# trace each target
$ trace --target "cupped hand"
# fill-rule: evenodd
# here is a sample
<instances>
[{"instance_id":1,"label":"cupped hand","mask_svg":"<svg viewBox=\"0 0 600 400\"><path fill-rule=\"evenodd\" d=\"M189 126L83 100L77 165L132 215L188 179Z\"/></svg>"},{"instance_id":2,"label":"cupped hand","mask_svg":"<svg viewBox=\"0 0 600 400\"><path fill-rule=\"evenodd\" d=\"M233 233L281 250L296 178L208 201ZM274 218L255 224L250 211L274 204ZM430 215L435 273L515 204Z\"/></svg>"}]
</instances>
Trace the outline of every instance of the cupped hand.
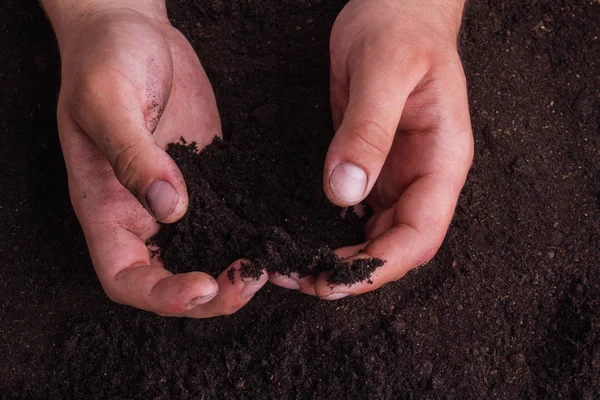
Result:
<instances>
[{"instance_id":1,"label":"cupped hand","mask_svg":"<svg viewBox=\"0 0 600 400\"><path fill-rule=\"evenodd\" d=\"M148 16L131 8L114 8L86 9L71 32L59 34L62 62L62 83L58 109L59 134L68 171L71 200L84 232L94 266L107 295L115 301L164 315L196 317L207 317L232 313L242 307L267 280L266 273L257 281L244 282L237 271L233 284L224 272L216 280L204 273L194 272L174 275L167 271L156 257L152 257L145 242L159 230L158 222L171 223L181 218L187 210L188 196L184 180L177 166L164 150L168 143L184 139L198 142L200 148L210 143L216 135L221 135L219 117L212 88L193 49L181 33L171 26L165 14ZM229 267L238 269L239 261Z\"/></svg>"},{"instance_id":2,"label":"cupped hand","mask_svg":"<svg viewBox=\"0 0 600 400\"><path fill-rule=\"evenodd\" d=\"M324 190L330 201L341 206L351 206L366 200L375 213L365 226L366 240L365 244L336 250L337 254L349 262L362 257L383 259L386 264L374 272L370 280L351 285L330 286L325 273L317 278L280 277L271 280L276 284L331 300L367 292L402 277L410 270L429 261L438 250L445 236L473 157L473 143L464 73L458 54L456 41L461 20L463 0L439 1L351 0L334 23L330 44L331 64L331 104L336 132L326 158L324 172Z\"/></svg>"}]
</instances>

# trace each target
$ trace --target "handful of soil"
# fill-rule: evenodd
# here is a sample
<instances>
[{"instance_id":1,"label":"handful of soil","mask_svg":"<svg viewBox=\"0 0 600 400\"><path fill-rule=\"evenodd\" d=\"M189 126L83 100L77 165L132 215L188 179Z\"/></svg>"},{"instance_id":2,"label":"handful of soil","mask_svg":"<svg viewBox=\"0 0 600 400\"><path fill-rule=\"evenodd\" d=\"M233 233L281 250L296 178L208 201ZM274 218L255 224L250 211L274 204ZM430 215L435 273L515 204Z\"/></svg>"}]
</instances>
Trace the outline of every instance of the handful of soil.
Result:
<instances>
[{"instance_id":1,"label":"handful of soil","mask_svg":"<svg viewBox=\"0 0 600 400\"><path fill-rule=\"evenodd\" d=\"M302 277L310 275L317 276L324 271L329 271L328 282L332 284L350 284L369 279L374 270L385 263L379 259L363 259L345 264L331 249L364 242L363 229L370 212L360 218L351 207L342 219L342 208L333 206L323 194L321 183L303 176L304 167L267 157L256 149L240 149L218 138L199 153L196 143L171 143L166 150L179 167L186 181L189 195L188 213L177 223L162 226L160 232L148 241L159 248L158 253L166 268L174 272L186 272L198 270L217 276L234 261L240 258L250 259L250 263L242 265L241 275L245 277L259 277L264 266L270 272L278 272L287 276L296 271Z\"/></svg>"}]
</instances>

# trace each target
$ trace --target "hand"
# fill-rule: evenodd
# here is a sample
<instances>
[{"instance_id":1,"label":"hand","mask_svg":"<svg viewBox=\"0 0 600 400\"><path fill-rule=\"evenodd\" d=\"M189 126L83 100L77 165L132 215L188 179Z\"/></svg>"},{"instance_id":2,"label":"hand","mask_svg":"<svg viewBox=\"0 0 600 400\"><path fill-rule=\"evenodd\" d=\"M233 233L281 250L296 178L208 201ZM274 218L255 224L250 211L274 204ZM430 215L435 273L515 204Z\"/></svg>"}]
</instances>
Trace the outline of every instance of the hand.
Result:
<instances>
[{"instance_id":1,"label":"hand","mask_svg":"<svg viewBox=\"0 0 600 400\"><path fill-rule=\"evenodd\" d=\"M174 275L167 271L157 259L151 257L144 242L160 229L155 219L168 223L176 222L187 211L188 197L184 180L179 169L163 149L170 142L177 142L182 135L189 141L197 141L201 148L221 134L220 122L212 89L195 53L183 35L169 24L163 4L148 12L131 8L119 8L126 2L74 1L71 13L82 3L87 5L76 18L65 18L54 5L65 3L46 0L45 4L56 30L62 56L62 84L58 108L59 135L68 171L71 200L84 232L95 269L106 293L114 301L165 315L200 318L232 313L244 305L267 280L265 273L259 281L243 282L237 271L233 285L224 271L216 280L204 273L196 272Z\"/></svg>"},{"instance_id":2,"label":"hand","mask_svg":"<svg viewBox=\"0 0 600 400\"><path fill-rule=\"evenodd\" d=\"M367 241L362 245L338 249L337 254L349 262L360 257L376 257L386 261L385 265L374 272L370 283L362 282L349 286L329 286L325 276L301 279L281 277L271 280L276 284L331 300L367 292L402 277L410 270L429 261L436 253L444 238L472 160L473 146L465 79L456 44L464 0L439 1L379 0L351 0L336 20L331 37L331 103L336 134L330 146L324 167L324 190L330 201L341 206L351 206L364 200L372 206L374 214L365 227Z\"/></svg>"}]
</instances>

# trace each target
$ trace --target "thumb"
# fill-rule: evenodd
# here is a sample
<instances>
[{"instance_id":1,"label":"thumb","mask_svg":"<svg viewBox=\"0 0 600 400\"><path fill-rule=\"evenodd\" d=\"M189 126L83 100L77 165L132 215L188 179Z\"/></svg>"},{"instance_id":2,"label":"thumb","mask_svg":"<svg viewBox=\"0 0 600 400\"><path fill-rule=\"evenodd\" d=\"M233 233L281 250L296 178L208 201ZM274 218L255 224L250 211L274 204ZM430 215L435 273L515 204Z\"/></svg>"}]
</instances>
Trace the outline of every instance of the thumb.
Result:
<instances>
[{"instance_id":1,"label":"thumb","mask_svg":"<svg viewBox=\"0 0 600 400\"><path fill-rule=\"evenodd\" d=\"M162 110L152 113L144 112L142 106L132 106L140 103L135 90L129 90L128 82L120 82L118 91L94 91L92 95L85 97L74 110L75 119L84 132L91 138L102 152L110 164L118 181L135 196L151 215L161 222L170 223L177 221L186 213L188 202L187 191L183 176L174 161L156 142L152 131L156 126L156 115L160 116ZM152 123L148 123L146 114L152 119ZM156 109L156 102L152 105Z\"/></svg>"},{"instance_id":2,"label":"thumb","mask_svg":"<svg viewBox=\"0 0 600 400\"><path fill-rule=\"evenodd\" d=\"M179 220L186 213L188 202L187 190L184 179L177 166L167 153L155 143L153 139L147 137L134 141L130 141L124 138L121 144L110 146L105 153L120 183L131 192L146 209L159 221L169 223ZM128 133L124 132L124 136Z\"/></svg>"},{"instance_id":3,"label":"thumb","mask_svg":"<svg viewBox=\"0 0 600 400\"><path fill-rule=\"evenodd\" d=\"M331 78L331 101L333 110L345 108L342 121L330 145L325 162L324 175L324 191L331 202L340 206L354 205L362 201L369 193L373 187L385 162L393 142L407 98L425 74L426 66L423 62L411 64L405 61L398 63L372 57L369 61L356 65L349 77L348 90L341 88L335 78ZM341 98L348 92L348 99Z\"/></svg>"}]
</instances>

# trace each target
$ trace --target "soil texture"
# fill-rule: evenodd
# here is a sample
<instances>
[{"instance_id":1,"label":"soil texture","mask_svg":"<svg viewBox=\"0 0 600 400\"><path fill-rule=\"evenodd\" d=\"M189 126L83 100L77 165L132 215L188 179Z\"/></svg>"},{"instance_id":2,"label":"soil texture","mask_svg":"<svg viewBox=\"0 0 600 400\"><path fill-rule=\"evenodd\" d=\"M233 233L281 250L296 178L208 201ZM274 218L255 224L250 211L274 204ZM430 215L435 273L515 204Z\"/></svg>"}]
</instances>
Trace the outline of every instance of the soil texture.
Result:
<instances>
[{"instance_id":1,"label":"soil texture","mask_svg":"<svg viewBox=\"0 0 600 400\"><path fill-rule=\"evenodd\" d=\"M351 284L369 279L373 271L384 263L380 259L359 259L347 264L335 255L332 249L364 243L364 226L370 215L367 211L360 218L353 208L343 210L330 204L325 197L318 174L298 158L299 163L290 163L287 154L280 154L271 148L272 140L260 141L252 148L237 149L234 136L228 143L218 139L199 152L195 143L171 143L167 151L178 165L186 181L190 200L187 214L177 223L162 226L160 232L149 241L158 247L157 253L167 269L173 272L187 272L197 270L201 259L202 271L217 276L230 264L240 258L249 259L240 265L242 278L260 278L264 266L270 274L277 273L288 276L292 273L299 273L300 277L315 276L327 271L327 281L333 284Z\"/></svg>"},{"instance_id":2,"label":"soil texture","mask_svg":"<svg viewBox=\"0 0 600 400\"><path fill-rule=\"evenodd\" d=\"M468 81L476 149L475 160L443 247L430 263L409 273L402 280L361 296L327 302L267 284L248 305L234 315L206 320L168 319L112 303L103 292L92 267L80 228L70 206L66 175L56 131L56 107L59 82L59 56L53 34L37 2L5 0L0 7L0 304L0 399L592 399L600 397L600 29L600 2L593 0L485 0L469 2L459 43ZM201 1L168 1L171 21L191 40L215 89L227 142L239 149L258 149L265 140L272 146L261 162L277 164L282 162L304 166L308 183L320 180L323 158L333 134L328 99L328 38L333 21L345 2L340 0L209 0Z\"/></svg>"}]
</instances>

